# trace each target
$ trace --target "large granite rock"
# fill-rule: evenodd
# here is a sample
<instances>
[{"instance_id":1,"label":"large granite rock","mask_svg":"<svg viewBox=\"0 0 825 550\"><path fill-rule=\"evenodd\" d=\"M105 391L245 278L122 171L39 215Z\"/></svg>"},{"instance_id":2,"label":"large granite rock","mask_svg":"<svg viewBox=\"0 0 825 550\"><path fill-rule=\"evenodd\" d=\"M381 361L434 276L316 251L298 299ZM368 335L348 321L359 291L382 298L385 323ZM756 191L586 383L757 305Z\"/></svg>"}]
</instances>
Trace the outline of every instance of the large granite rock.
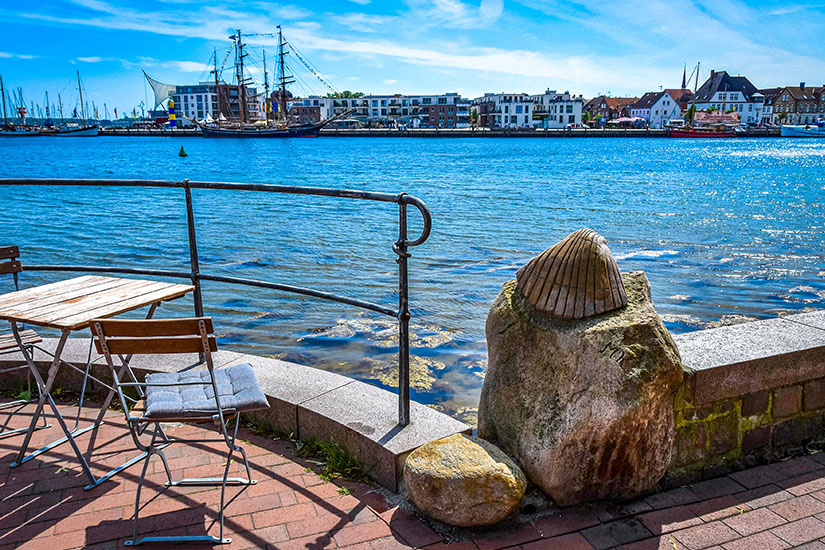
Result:
<instances>
[{"instance_id":1,"label":"large granite rock","mask_svg":"<svg viewBox=\"0 0 825 550\"><path fill-rule=\"evenodd\" d=\"M494 441L521 464L529 480L543 489L558 505L571 505L589 500L629 498L657 484L670 462L674 436L673 400L683 375L678 349L652 306L649 283L643 272L621 274L628 300L627 306L598 316L576 320L556 320L533 309L517 289L516 281L507 282L492 306L486 325L489 361L479 408L479 436Z\"/></svg>"},{"instance_id":2,"label":"large granite rock","mask_svg":"<svg viewBox=\"0 0 825 550\"><path fill-rule=\"evenodd\" d=\"M424 514L449 524L464 527L490 525L501 521L517 508L524 494L526 486L525 476L515 463L502 451L487 441L461 434L456 434L424 445L411 453L407 458L404 469L404 480L410 499Z\"/></svg>"}]
</instances>

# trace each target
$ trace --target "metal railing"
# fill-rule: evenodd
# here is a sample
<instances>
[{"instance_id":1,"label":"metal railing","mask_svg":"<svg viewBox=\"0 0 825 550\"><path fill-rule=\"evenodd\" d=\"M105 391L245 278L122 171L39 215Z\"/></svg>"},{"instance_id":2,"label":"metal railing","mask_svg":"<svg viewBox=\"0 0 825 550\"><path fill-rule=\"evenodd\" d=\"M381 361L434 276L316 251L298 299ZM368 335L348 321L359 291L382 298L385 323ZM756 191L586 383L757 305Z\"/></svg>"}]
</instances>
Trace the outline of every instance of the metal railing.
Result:
<instances>
[{"instance_id":1,"label":"metal railing","mask_svg":"<svg viewBox=\"0 0 825 550\"><path fill-rule=\"evenodd\" d=\"M398 323L398 357L399 379L398 416L400 425L410 424L409 351L409 324L410 320L408 270L409 248L423 244L429 236L432 225L431 214L423 201L405 193L396 194L337 189L242 183L148 180L44 179L0 179L0 185L116 187L146 187L183 189L185 196L190 268L188 272L108 266L66 265L25 265L25 270L130 274L190 279L194 288L194 316L203 316L202 280L249 286L300 294L353 306L396 318ZM312 289L280 283L201 273L192 194L192 189L244 191L317 196L394 203L398 204L398 239L392 246L398 266L398 310L378 304ZM410 241L407 234L407 206L414 206L422 214L423 224L421 235Z\"/></svg>"}]
</instances>

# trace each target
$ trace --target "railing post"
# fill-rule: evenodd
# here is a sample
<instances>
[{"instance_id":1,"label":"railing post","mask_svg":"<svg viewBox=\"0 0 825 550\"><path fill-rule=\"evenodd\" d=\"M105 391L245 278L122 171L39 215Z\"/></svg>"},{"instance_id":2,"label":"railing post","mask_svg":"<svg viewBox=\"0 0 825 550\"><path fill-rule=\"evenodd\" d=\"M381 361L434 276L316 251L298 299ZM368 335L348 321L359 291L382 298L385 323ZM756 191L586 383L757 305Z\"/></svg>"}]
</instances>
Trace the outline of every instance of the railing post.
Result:
<instances>
[{"instance_id":1,"label":"railing post","mask_svg":"<svg viewBox=\"0 0 825 550\"><path fill-rule=\"evenodd\" d=\"M399 202L399 239L394 248L398 256L397 261L399 268L399 305L398 312L399 334L399 348L398 352L399 364L399 395L398 399L399 419L399 424L404 427L410 423L410 383L409 322L410 318L408 288L408 259L410 255L407 251L407 224L406 203Z\"/></svg>"},{"instance_id":2,"label":"railing post","mask_svg":"<svg viewBox=\"0 0 825 550\"><path fill-rule=\"evenodd\" d=\"M192 283L195 288L193 295L194 301L194 312L196 317L203 317L203 307L200 276L195 223L191 190L188 179L184 179L184 186L186 203L189 249L191 272L191 279Z\"/></svg>"}]
</instances>

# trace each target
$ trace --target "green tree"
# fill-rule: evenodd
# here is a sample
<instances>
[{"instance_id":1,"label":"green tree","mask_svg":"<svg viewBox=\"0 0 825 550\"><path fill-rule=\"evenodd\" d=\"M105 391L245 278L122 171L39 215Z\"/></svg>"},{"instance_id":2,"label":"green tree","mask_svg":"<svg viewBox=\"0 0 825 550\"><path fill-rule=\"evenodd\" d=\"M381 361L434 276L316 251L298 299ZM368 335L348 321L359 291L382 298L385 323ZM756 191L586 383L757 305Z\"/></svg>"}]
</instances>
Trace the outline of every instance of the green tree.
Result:
<instances>
[{"instance_id":1,"label":"green tree","mask_svg":"<svg viewBox=\"0 0 825 550\"><path fill-rule=\"evenodd\" d=\"M685 113L684 117L684 121L685 120L689 122L692 121L694 117L697 110L695 104L692 104Z\"/></svg>"},{"instance_id":2,"label":"green tree","mask_svg":"<svg viewBox=\"0 0 825 550\"><path fill-rule=\"evenodd\" d=\"M472 123L474 124L478 124L479 116L478 109L477 107L473 107L470 112L470 118Z\"/></svg>"},{"instance_id":3,"label":"green tree","mask_svg":"<svg viewBox=\"0 0 825 550\"><path fill-rule=\"evenodd\" d=\"M585 111L582 115L582 122L585 123L589 122L591 120L591 116L589 111Z\"/></svg>"}]
</instances>

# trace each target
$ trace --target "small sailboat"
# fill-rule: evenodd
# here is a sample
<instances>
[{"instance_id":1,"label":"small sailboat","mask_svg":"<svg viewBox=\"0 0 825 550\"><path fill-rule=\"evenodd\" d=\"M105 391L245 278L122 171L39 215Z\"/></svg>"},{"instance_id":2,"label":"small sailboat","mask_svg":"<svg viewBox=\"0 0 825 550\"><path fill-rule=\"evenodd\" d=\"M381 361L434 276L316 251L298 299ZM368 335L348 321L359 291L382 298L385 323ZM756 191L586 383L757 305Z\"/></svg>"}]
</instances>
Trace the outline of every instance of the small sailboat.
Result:
<instances>
[{"instance_id":1,"label":"small sailboat","mask_svg":"<svg viewBox=\"0 0 825 550\"><path fill-rule=\"evenodd\" d=\"M65 123L57 129L53 135L57 137L89 137L98 135L99 127L97 124L87 124L82 92L82 88L79 71L77 71L78 88L80 100L81 114L81 124L73 123Z\"/></svg>"}]
</instances>

